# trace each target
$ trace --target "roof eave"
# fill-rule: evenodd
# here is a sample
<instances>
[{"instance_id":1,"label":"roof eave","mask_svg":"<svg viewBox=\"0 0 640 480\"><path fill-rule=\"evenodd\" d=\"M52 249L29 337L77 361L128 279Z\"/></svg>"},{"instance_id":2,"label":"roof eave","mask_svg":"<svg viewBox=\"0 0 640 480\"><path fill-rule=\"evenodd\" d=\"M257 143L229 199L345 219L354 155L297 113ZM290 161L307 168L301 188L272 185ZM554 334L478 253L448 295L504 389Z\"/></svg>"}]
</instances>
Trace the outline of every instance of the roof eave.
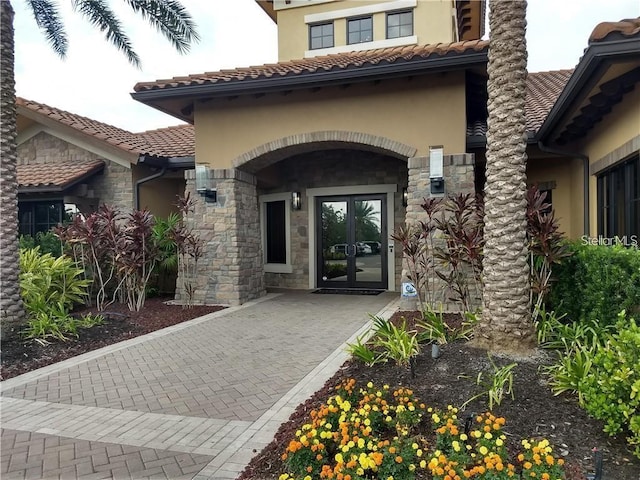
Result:
<instances>
[{"instance_id":1,"label":"roof eave","mask_svg":"<svg viewBox=\"0 0 640 480\"><path fill-rule=\"evenodd\" d=\"M277 77L272 76L263 78L172 87L139 91L131 94L134 99L143 103L159 100L163 100L179 98L196 98L200 97L213 98L234 95L242 95L259 94L313 87L320 87L338 85L348 83L372 81L400 77L409 75L433 73L465 69L476 65L487 64L487 51L486 46L483 50L453 55L392 63L380 63L367 66L307 73Z\"/></svg>"},{"instance_id":2,"label":"roof eave","mask_svg":"<svg viewBox=\"0 0 640 480\"><path fill-rule=\"evenodd\" d=\"M595 85L606 69L606 63L615 61L640 54L640 37L609 42L594 43L589 46L543 123L534 136L531 143L547 140L547 138L571 110L573 104L581 92L591 83Z\"/></svg>"},{"instance_id":3,"label":"roof eave","mask_svg":"<svg viewBox=\"0 0 640 480\"><path fill-rule=\"evenodd\" d=\"M88 179L104 170L105 164L103 163L94 167L90 170L62 185L39 185L18 187L18 194L47 193L62 193L72 187Z\"/></svg>"}]
</instances>

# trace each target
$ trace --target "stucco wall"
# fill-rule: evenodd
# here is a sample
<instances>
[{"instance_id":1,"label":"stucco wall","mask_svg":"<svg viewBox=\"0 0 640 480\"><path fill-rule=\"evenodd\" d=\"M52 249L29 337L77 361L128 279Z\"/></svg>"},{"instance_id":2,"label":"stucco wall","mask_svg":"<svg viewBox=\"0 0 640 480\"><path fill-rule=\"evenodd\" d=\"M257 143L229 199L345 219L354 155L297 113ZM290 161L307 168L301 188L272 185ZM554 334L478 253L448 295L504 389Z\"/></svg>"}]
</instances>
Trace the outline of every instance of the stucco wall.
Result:
<instances>
[{"instance_id":1,"label":"stucco wall","mask_svg":"<svg viewBox=\"0 0 640 480\"><path fill-rule=\"evenodd\" d=\"M142 209L147 209L153 214L160 217L167 217L170 213L178 211L175 205L178 196L184 195L186 183L183 171L175 172L168 171L164 176L145 183L141 184L139 194L139 207ZM135 189L135 182L139 180L157 173L158 169L153 169L140 165L133 166L133 180Z\"/></svg>"},{"instance_id":2,"label":"stucco wall","mask_svg":"<svg viewBox=\"0 0 640 480\"><path fill-rule=\"evenodd\" d=\"M99 203L106 203L115 206L124 211L132 209L132 181L130 168L121 165L109 160L105 160L93 153L42 131L18 146L18 165L33 164L52 164L64 162L85 162L100 159L106 163L103 173L94 176L85 182L90 187L86 197L74 199L81 203L78 207L86 211L97 207Z\"/></svg>"},{"instance_id":3,"label":"stucco wall","mask_svg":"<svg viewBox=\"0 0 640 480\"><path fill-rule=\"evenodd\" d=\"M382 3L386 4L393 3L388 0L384 1L358 0L339 1L278 10L278 56L280 62L304 57L305 51L309 50L309 28L305 21L304 16L317 13L337 11ZM451 0L418 0L417 5L414 9L414 34L417 38L418 44L448 43L455 40L453 31L452 12L453 5ZM386 37L386 16L384 12L373 13L373 41L384 41ZM347 44L346 36L347 28L346 17L334 19L334 46L343 46Z\"/></svg>"},{"instance_id":4,"label":"stucco wall","mask_svg":"<svg viewBox=\"0 0 640 480\"><path fill-rule=\"evenodd\" d=\"M450 72L427 77L384 81L377 84L356 84L348 88L324 88L316 92L296 91L286 96L275 94L257 98L242 98L218 101L196 106L195 117L196 139L196 156L198 163L208 164L212 168L230 168L237 156L262 145L291 135L330 130L358 132L387 138L417 148L416 156L426 154L430 145L444 145L445 154L465 152L465 89L463 72Z\"/></svg>"},{"instance_id":5,"label":"stucco wall","mask_svg":"<svg viewBox=\"0 0 640 480\"><path fill-rule=\"evenodd\" d=\"M637 85L634 90L623 97L622 101L614 106L611 111L589 132L584 140L576 146L589 157L590 165L594 164L610 153L631 141L640 134L640 89ZM597 175L590 175L590 236L597 236ZM578 206L574 197L574 208Z\"/></svg>"}]
</instances>

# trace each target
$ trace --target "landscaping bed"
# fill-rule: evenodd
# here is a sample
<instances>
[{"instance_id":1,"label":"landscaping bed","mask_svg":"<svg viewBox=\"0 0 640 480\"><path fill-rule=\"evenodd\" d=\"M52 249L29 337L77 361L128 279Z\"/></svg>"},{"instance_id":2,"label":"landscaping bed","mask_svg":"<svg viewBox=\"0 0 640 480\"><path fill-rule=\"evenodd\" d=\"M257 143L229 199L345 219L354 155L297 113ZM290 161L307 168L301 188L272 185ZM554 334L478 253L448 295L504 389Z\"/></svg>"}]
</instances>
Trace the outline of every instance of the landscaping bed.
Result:
<instances>
[{"instance_id":1,"label":"landscaping bed","mask_svg":"<svg viewBox=\"0 0 640 480\"><path fill-rule=\"evenodd\" d=\"M93 350L177 324L225 308L220 306L194 306L188 309L181 306L168 304L168 298L148 298L140 312L130 312L125 304L111 304L103 313L91 308L76 309L72 314L77 315L88 313L101 313L105 318L104 323L87 329L79 329L77 338L71 336L67 342L56 340L43 345L33 340L25 340L18 329L6 332L1 341L1 379L4 380Z\"/></svg>"},{"instance_id":2,"label":"landscaping bed","mask_svg":"<svg viewBox=\"0 0 640 480\"><path fill-rule=\"evenodd\" d=\"M554 447L554 454L566 461L567 479L572 480L584 480L586 474L594 472L594 447L603 454L604 480L636 480L640 478L640 461L633 456L622 435L610 437L602 431L602 422L592 419L579 407L575 397L567 395L554 396L538 368L554 360L555 353L541 351L537 357L528 361L499 358L492 359L499 368L515 361L519 363L514 370L514 399L507 395L500 405L494 405L493 412L507 420L503 428L510 451L517 451L522 439L547 438ZM446 409L448 405L459 406L479 392L476 382L479 371L489 372L492 366L485 351L472 348L463 340L441 346L441 356L433 360L429 346L425 346L415 361L415 379L408 368L400 367L391 362L370 367L356 360L348 360L338 373L306 402L298 407L292 416L278 431L273 442L255 456L239 479L246 480L260 480L276 479L287 470L281 457L290 441L295 438L295 432L308 422L311 411L321 406L334 392L334 387L346 379L355 378L359 389L371 381L378 389L387 384L392 388L407 387L413 390L415 397L428 406ZM488 410L485 397L469 403L461 416L482 413ZM398 320L401 316L410 317L412 312L397 312L392 320ZM416 470L417 478L432 478L423 471ZM428 438L429 433L426 427L423 434ZM448 324L454 320L447 315Z\"/></svg>"}]
</instances>

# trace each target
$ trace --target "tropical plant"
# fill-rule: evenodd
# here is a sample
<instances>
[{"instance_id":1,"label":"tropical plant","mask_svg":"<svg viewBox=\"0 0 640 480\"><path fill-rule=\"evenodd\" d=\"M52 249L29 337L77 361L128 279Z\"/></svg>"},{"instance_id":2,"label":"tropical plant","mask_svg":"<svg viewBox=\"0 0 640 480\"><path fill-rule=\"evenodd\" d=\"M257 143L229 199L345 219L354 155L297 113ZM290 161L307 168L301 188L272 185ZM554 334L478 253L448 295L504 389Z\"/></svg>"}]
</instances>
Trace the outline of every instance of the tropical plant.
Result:
<instances>
[{"instance_id":1,"label":"tropical plant","mask_svg":"<svg viewBox=\"0 0 640 480\"><path fill-rule=\"evenodd\" d=\"M62 306L62 310L68 311L77 303L84 302L87 296L87 289L90 282L83 278L83 271L77 267L71 258L64 256L55 258L50 254L40 254L39 246L35 248L20 251L20 281L21 297L27 310L31 315L44 310L48 310L53 306Z\"/></svg>"},{"instance_id":2,"label":"tropical plant","mask_svg":"<svg viewBox=\"0 0 640 480\"><path fill-rule=\"evenodd\" d=\"M14 47L13 9L9 0L0 0L0 7L0 113L0 130L2 134L0 141L0 176L3 185L0 197L0 270L0 319L3 326L9 323L22 321L25 317L19 293L19 252L17 198L18 185L17 181L16 108L15 104ZM188 52L190 44L199 39L193 20L178 0L158 0L147 2L124 0L125 4L165 36L180 53ZM106 40L122 51L133 65L140 66L140 60L117 18L106 1L77 0L72 3L76 11L89 22L105 34ZM27 0L37 25L43 31L48 42L56 53L64 58L68 45L67 36L55 0Z\"/></svg>"},{"instance_id":3,"label":"tropical plant","mask_svg":"<svg viewBox=\"0 0 640 480\"><path fill-rule=\"evenodd\" d=\"M347 352L356 359L368 366L372 366L379 363L387 361L387 357L384 352L377 352L369 343L364 340L367 335L362 336L358 336L354 343L347 343Z\"/></svg>"},{"instance_id":4,"label":"tropical plant","mask_svg":"<svg viewBox=\"0 0 640 480\"><path fill-rule=\"evenodd\" d=\"M40 248L41 253L49 253L56 257L60 256L64 253L62 243L58 237L51 231L45 232L37 232L35 237L28 235L21 235L19 239L19 244L21 249L28 249L38 247Z\"/></svg>"},{"instance_id":5,"label":"tropical plant","mask_svg":"<svg viewBox=\"0 0 640 480\"><path fill-rule=\"evenodd\" d=\"M554 264L559 264L563 259L571 254L565 243L553 210L550 204L546 203L546 192L542 192L534 185L527 190L527 232L531 289L530 290L530 302L533 308L532 317L534 323L550 291L552 279L552 271Z\"/></svg>"},{"instance_id":6,"label":"tropical plant","mask_svg":"<svg viewBox=\"0 0 640 480\"><path fill-rule=\"evenodd\" d=\"M591 373L593 362L597 347L593 346L588 347L576 342L570 351L564 351L559 354L558 362L543 368L543 372L551 377L550 384L552 391L556 396L566 392L571 392L577 394L579 403L581 407L585 407L585 391L588 379Z\"/></svg>"},{"instance_id":7,"label":"tropical plant","mask_svg":"<svg viewBox=\"0 0 640 480\"><path fill-rule=\"evenodd\" d=\"M203 254L203 243L197 234L193 234L193 229L188 226L185 221L186 217L195 210L194 203L190 196L190 191L183 197L179 196L176 205L181 216L179 220L170 233L170 237L176 245L178 256L178 267L179 281L182 288L182 292L186 298L186 302L182 305L188 309L193 305L196 286L196 278L198 270L198 263Z\"/></svg>"},{"instance_id":8,"label":"tropical plant","mask_svg":"<svg viewBox=\"0 0 640 480\"><path fill-rule=\"evenodd\" d=\"M604 347L598 348L593 358L590 375L586 376L582 385L583 400L586 411L592 416L605 422L604 431L612 436L622 431L627 434L627 441L634 450L634 455L640 459L640 327L633 318L627 319L626 312L622 311L618 316L615 332L609 336Z\"/></svg>"},{"instance_id":9,"label":"tropical plant","mask_svg":"<svg viewBox=\"0 0 640 480\"><path fill-rule=\"evenodd\" d=\"M374 346L381 348L387 357L395 361L398 366L409 366L411 361L420 353L420 346L417 339L416 331L407 329L407 321L403 318L398 326L389 321L386 328L377 330L373 339Z\"/></svg>"},{"instance_id":10,"label":"tropical plant","mask_svg":"<svg viewBox=\"0 0 640 480\"><path fill-rule=\"evenodd\" d=\"M535 334L531 320L529 269L527 261L526 218L526 135L525 112L527 50L525 37L526 23L526 0L505 1L491 0L489 4L489 18L490 30L487 92L488 96L488 115L486 181L484 194L485 214L483 276L484 281L482 317L474 335L474 344L491 351L518 352L522 354L533 349L535 344Z\"/></svg>"},{"instance_id":11,"label":"tropical plant","mask_svg":"<svg viewBox=\"0 0 640 480\"><path fill-rule=\"evenodd\" d=\"M441 231L445 244L435 249L435 256L446 270L436 269L434 273L447 284L448 289L453 295L451 299L459 303L463 312L468 312L472 310L472 303L480 298L482 290L482 264L484 240L483 236L484 220L482 196L474 197L470 194L456 194L448 197L445 202L441 218L435 218L436 228Z\"/></svg>"},{"instance_id":12,"label":"tropical plant","mask_svg":"<svg viewBox=\"0 0 640 480\"><path fill-rule=\"evenodd\" d=\"M511 363L498 368L491 356L489 354L489 361L493 370L486 376L484 371L479 372L476 381L476 385L481 387L481 391L464 402L460 407L462 411L468 404L477 399L482 397L486 397L489 410L493 410L493 406L501 404L505 395L510 395L514 400L513 385L514 378L513 371L517 366L517 363Z\"/></svg>"}]
</instances>

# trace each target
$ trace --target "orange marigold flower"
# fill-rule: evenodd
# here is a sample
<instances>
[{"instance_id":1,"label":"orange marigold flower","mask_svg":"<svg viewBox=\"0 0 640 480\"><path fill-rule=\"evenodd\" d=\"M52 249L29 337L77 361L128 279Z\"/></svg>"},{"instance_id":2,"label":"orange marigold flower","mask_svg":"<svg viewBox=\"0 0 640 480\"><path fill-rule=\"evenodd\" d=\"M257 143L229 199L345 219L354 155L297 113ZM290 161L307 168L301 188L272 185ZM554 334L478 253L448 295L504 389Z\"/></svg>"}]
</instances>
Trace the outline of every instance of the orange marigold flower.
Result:
<instances>
[{"instance_id":1,"label":"orange marigold flower","mask_svg":"<svg viewBox=\"0 0 640 480\"><path fill-rule=\"evenodd\" d=\"M561 458L557 460L557 464L561 466L565 464L563 463L565 463L563 459L561 459Z\"/></svg>"},{"instance_id":2,"label":"orange marigold flower","mask_svg":"<svg viewBox=\"0 0 640 480\"><path fill-rule=\"evenodd\" d=\"M520 462L524 461L524 454L521 453L517 455L519 456L517 457Z\"/></svg>"},{"instance_id":3,"label":"orange marigold flower","mask_svg":"<svg viewBox=\"0 0 640 480\"><path fill-rule=\"evenodd\" d=\"M396 453L396 448L392 446L392 447L389 448L389 453L393 454Z\"/></svg>"},{"instance_id":4,"label":"orange marigold flower","mask_svg":"<svg viewBox=\"0 0 640 480\"><path fill-rule=\"evenodd\" d=\"M528 461L524 463L523 466L524 469L528 470L532 468L532 463Z\"/></svg>"},{"instance_id":5,"label":"orange marigold flower","mask_svg":"<svg viewBox=\"0 0 640 480\"><path fill-rule=\"evenodd\" d=\"M396 456L395 458L395 462L398 463L402 463L403 459L401 456Z\"/></svg>"},{"instance_id":6,"label":"orange marigold flower","mask_svg":"<svg viewBox=\"0 0 640 480\"><path fill-rule=\"evenodd\" d=\"M553 465L555 460L553 456L551 455L546 455L545 460L548 465Z\"/></svg>"}]
</instances>

